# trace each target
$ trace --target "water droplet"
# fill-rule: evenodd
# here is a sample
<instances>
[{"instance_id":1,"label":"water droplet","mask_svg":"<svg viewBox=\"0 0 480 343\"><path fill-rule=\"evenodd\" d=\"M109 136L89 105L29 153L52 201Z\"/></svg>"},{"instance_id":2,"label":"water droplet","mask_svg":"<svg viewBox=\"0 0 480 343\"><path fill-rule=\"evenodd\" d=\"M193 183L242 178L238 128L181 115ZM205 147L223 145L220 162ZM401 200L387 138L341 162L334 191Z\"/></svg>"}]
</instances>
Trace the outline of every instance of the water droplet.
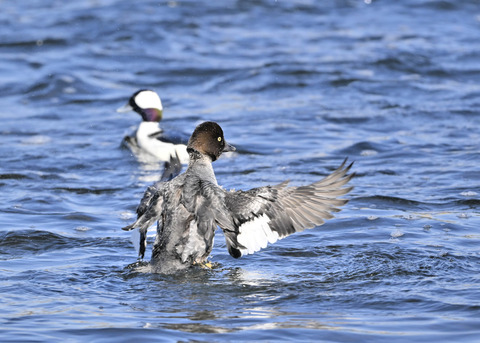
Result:
<instances>
[{"instance_id":1,"label":"water droplet","mask_svg":"<svg viewBox=\"0 0 480 343\"><path fill-rule=\"evenodd\" d=\"M120 215L120 219L124 220L128 220L134 218L135 216L136 215L132 212L121 212Z\"/></svg>"},{"instance_id":2,"label":"water droplet","mask_svg":"<svg viewBox=\"0 0 480 343\"><path fill-rule=\"evenodd\" d=\"M378 154L378 152L374 150L366 149L368 150L364 150L360 152L360 155L363 156L373 156Z\"/></svg>"},{"instance_id":3,"label":"water droplet","mask_svg":"<svg viewBox=\"0 0 480 343\"><path fill-rule=\"evenodd\" d=\"M74 82L75 80L72 76L68 75L63 75L60 77L60 81L61 80L66 83L70 83L70 84Z\"/></svg>"},{"instance_id":4,"label":"water droplet","mask_svg":"<svg viewBox=\"0 0 480 343\"><path fill-rule=\"evenodd\" d=\"M36 135L29 137L22 140L21 142L22 144L33 145L41 145L49 143L51 140L52 139L48 136L40 135Z\"/></svg>"},{"instance_id":5,"label":"water droplet","mask_svg":"<svg viewBox=\"0 0 480 343\"><path fill-rule=\"evenodd\" d=\"M398 230L394 230L390 235L392 238L396 238L401 237L405 234L402 231L397 229Z\"/></svg>"},{"instance_id":6,"label":"water droplet","mask_svg":"<svg viewBox=\"0 0 480 343\"><path fill-rule=\"evenodd\" d=\"M72 94L77 92L77 90L73 87L65 87L63 90L64 93L68 94Z\"/></svg>"}]
</instances>

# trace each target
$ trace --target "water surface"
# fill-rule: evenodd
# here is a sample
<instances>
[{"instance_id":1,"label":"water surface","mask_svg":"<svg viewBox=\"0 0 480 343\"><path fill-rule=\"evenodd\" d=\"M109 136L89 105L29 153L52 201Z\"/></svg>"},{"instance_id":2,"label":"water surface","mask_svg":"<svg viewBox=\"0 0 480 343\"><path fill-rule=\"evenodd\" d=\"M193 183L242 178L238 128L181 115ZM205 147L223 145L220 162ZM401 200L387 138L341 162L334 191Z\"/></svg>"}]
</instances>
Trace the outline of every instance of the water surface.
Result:
<instances>
[{"instance_id":1,"label":"water surface","mask_svg":"<svg viewBox=\"0 0 480 343\"><path fill-rule=\"evenodd\" d=\"M480 176L480 2L411 0L393 3L385 1L230 1L221 3L184 1L130 3L116 0L84 1L66 4L57 1L1 2L0 21L0 160L0 309L0 341L116 342L133 340L217 342L236 341L477 342L480 338ZM245 189L290 179L293 185L312 183L335 169L345 157L355 161L356 176L348 205L324 226L289 237L252 256L236 260L229 256L220 231L211 258L216 268L166 276L144 273L128 266L137 261L127 233L119 229L133 220L135 208L145 188L161 175L162 165L138 161L120 142L137 127L139 116L114 112L138 88L151 88L159 92L165 106L163 127L186 139L199 122L212 119L223 125L225 136L239 151L214 163L219 183L227 188Z\"/></svg>"}]
</instances>

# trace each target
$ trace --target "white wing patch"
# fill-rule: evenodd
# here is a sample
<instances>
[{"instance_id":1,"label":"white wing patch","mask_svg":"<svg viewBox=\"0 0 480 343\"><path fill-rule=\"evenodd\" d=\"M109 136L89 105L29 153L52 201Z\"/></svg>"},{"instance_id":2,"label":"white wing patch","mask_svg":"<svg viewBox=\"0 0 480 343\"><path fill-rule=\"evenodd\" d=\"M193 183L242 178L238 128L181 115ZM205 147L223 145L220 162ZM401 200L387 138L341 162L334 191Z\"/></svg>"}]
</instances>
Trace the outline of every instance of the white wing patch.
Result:
<instances>
[{"instance_id":1,"label":"white wing patch","mask_svg":"<svg viewBox=\"0 0 480 343\"><path fill-rule=\"evenodd\" d=\"M252 254L266 247L268 243L275 243L280 237L276 231L271 230L269 223L270 223L270 218L265 214L262 215L244 223L239 227L239 233L237 236L237 240L245 249L240 248L242 255Z\"/></svg>"}]
</instances>

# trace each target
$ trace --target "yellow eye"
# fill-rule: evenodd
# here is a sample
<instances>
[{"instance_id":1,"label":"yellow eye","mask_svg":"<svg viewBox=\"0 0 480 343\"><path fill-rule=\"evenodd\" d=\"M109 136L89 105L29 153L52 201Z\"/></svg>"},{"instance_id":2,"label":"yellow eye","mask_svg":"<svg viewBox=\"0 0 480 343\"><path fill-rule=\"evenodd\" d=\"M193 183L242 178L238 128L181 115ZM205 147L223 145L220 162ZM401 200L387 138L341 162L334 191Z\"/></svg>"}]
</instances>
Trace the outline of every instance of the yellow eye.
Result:
<instances>
[{"instance_id":1,"label":"yellow eye","mask_svg":"<svg viewBox=\"0 0 480 343\"><path fill-rule=\"evenodd\" d=\"M220 142L222 141L222 138L220 137L219 136L217 140Z\"/></svg>"}]
</instances>

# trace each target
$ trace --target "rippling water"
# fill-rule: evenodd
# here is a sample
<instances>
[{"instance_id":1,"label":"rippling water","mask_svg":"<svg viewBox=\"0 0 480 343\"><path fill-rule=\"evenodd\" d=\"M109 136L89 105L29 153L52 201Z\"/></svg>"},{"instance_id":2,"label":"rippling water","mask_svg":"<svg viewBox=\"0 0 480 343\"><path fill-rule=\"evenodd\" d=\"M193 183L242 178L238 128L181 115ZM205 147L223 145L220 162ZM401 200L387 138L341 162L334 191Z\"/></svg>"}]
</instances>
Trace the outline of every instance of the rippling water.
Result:
<instances>
[{"instance_id":1,"label":"rippling water","mask_svg":"<svg viewBox=\"0 0 480 343\"><path fill-rule=\"evenodd\" d=\"M0 122L0 281L0 341L87 341L98 342L143 339L158 341L260 341L477 342L480 338L480 39L480 2L475 0L339 1L240 1L216 2L86 0L69 3L54 1L0 1ZM319 228L289 237L257 254L237 260L230 258L219 231L212 257L215 268L171 276L143 273L129 267L137 259L127 234L119 229L133 219L135 207L145 188L161 175L162 166L140 162L120 145L123 137L135 130L139 116L114 112L138 87L158 90L165 106L163 127L187 138L197 123L213 119L223 126L226 138L240 150L215 162L216 178L227 188L245 189L289 179L296 185L315 181L332 170L346 157L356 161L351 201L335 218Z\"/></svg>"}]
</instances>

